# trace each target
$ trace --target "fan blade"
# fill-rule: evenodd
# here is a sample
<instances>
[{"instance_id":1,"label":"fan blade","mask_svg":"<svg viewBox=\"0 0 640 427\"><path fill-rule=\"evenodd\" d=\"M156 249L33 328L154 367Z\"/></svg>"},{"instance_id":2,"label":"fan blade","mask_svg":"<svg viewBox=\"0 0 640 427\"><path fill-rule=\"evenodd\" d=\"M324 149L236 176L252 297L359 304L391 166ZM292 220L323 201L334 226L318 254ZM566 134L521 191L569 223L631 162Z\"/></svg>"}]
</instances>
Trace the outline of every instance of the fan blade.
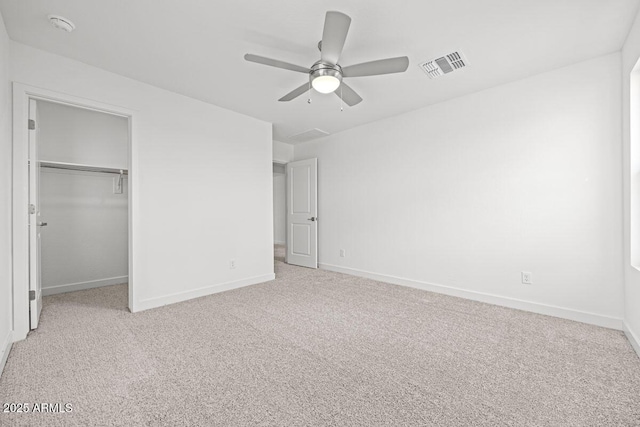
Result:
<instances>
[{"instance_id":1,"label":"fan blade","mask_svg":"<svg viewBox=\"0 0 640 427\"><path fill-rule=\"evenodd\" d=\"M408 57L404 56L403 57L391 58L362 63L349 66L342 68L343 77L356 77L378 75L403 72L407 70L409 63Z\"/></svg>"},{"instance_id":2,"label":"fan blade","mask_svg":"<svg viewBox=\"0 0 640 427\"><path fill-rule=\"evenodd\" d=\"M350 106L354 106L362 101L362 98L349 86L343 81L338 89L334 92L337 96L342 98L342 100Z\"/></svg>"},{"instance_id":3,"label":"fan blade","mask_svg":"<svg viewBox=\"0 0 640 427\"><path fill-rule=\"evenodd\" d=\"M351 21L350 17L340 12L332 11L328 11L326 14L322 40L321 45L321 60L332 64L337 64L342 52Z\"/></svg>"},{"instance_id":4,"label":"fan blade","mask_svg":"<svg viewBox=\"0 0 640 427\"><path fill-rule=\"evenodd\" d=\"M251 54L245 54L244 59L248 61L270 66L283 69L304 73L309 73L310 69L293 64L269 58Z\"/></svg>"},{"instance_id":5,"label":"fan blade","mask_svg":"<svg viewBox=\"0 0 640 427\"><path fill-rule=\"evenodd\" d=\"M308 82L295 89L286 95L279 99L279 101L283 102L290 101L296 98L309 90L309 84Z\"/></svg>"}]
</instances>

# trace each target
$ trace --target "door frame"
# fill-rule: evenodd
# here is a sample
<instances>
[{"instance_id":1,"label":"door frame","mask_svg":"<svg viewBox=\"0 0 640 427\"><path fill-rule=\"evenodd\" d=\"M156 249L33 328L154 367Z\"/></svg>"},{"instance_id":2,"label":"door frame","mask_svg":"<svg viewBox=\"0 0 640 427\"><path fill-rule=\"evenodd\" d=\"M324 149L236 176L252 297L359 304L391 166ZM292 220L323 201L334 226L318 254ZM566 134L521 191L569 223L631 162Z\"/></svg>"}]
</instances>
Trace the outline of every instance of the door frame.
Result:
<instances>
[{"instance_id":1,"label":"door frame","mask_svg":"<svg viewBox=\"0 0 640 427\"><path fill-rule=\"evenodd\" d=\"M137 153L133 132L133 122L135 118L135 112L126 108L19 83L13 82L13 115L12 198L12 251L13 319L12 342L25 339L29 331L29 242L28 218L29 190L28 167L28 133L29 99L41 100L128 118L128 183L129 187L128 198L128 229L129 309L133 311L134 292L133 247L133 229L138 195Z\"/></svg>"}]
</instances>

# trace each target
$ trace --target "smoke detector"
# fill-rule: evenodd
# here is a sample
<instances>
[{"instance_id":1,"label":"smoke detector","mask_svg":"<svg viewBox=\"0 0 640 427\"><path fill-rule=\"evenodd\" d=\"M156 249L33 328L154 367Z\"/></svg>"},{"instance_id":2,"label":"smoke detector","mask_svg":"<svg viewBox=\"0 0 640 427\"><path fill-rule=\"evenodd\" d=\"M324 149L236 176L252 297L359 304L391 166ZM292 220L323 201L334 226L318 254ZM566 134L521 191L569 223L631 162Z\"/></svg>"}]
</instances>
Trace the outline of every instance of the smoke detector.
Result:
<instances>
[{"instance_id":1,"label":"smoke detector","mask_svg":"<svg viewBox=\"0 0 640 427\"><path fill-rule=\"evenodd\" d=\"M421 69L431 78L433 79L468 66L468 62L462 53L457 51L430 60L420 64Z\"/></svg>"},{"instance_id":2,"label":"smoke detector","mask_svg":"<svg viewBox=\"0 0 640 427\"><path fill-rule=\"evenodd\" d=\"M75 25L68 19L61 16L55 15L49 15L48 18L51 24L56 28L63 30L67 32L71 32L75 29Z\"/></svg>"}]
</instances>

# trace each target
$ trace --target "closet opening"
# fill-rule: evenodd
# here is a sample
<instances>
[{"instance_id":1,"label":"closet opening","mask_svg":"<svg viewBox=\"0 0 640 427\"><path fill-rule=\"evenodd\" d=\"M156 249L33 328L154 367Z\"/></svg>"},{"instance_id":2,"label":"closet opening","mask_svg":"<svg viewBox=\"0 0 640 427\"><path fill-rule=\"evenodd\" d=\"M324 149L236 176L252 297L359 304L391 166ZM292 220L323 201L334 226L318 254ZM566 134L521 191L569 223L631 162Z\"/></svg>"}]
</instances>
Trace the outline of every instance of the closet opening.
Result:
<instances>
[{"instance_id":1,"label":"closet opening","mask_svg":"<svg viewBox=\"0 0 640 427\"><path fill-rule=\"evenodd\" d=\"M129 283L121 286L121 309L136 311L136 299L132 249L136 231L134 202L137 194L135 143L132 132L137 113L120 106L13 82L12 211L13 342L25 339L29 331L37 327L45 293L46 298L60 299L75 307L79 305L65 298L73 291L88 293L93 291L102 292L114 282ZM104 305L97 297L90 304ZM114 236L106 236L105 230Z\"/></svg>"},{"instance_id":2,"label":"closet opening","mask_svg":"<svg viewBox=\"0 0 640 427\"><path fill-rule=\"evenodd\" d=\"M38 327L40 311L50 295L57 295L51 302L64 303L63 299L70 298L86 306L121 308L126 309L128 300L129 260L129 118L96 110L39 99L29 98L29 271L30 301L29 330ZM69 294L85 290L83 294Z\"/></svg>"}]
</instances>

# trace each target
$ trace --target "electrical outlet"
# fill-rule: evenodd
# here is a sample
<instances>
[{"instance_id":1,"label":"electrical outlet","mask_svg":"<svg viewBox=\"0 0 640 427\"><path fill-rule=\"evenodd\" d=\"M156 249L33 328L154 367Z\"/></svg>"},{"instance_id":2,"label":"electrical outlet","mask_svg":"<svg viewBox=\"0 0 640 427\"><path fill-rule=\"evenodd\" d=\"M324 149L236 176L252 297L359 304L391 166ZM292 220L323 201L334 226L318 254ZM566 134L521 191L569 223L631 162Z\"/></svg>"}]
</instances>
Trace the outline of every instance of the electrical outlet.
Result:
<instances>
[{"instance_id":1,"label":"electrical outlet","mask_svg":"<svg viewBox=\"0 0 640 427\"><path fill-rule=\"evenodd\" d=\"M236 267L236 261L235 259L231 259L229 264L230 268L231 269L235 269Z\"/></svg>"},{"instance_id":2,"label":"electrical outlet","mask_svg":"<svg viewBox=\"0 0 640 427\"><path fill-rule=\"evenodd\" d=\"M344 257L346 256L346 252L345 249L340 249L340 257Z\"/></svg>"},{"instance_id":3,"label":"electrical outlet","mask_svg":"<svg viewBox=\"0 0 640 427\"><path fill-rule=\"evenodd\" d=\"M532 284L532 273L523 271L522 273L521 271L521 278L522 284Z\"/></svg>"}]
</instances>

